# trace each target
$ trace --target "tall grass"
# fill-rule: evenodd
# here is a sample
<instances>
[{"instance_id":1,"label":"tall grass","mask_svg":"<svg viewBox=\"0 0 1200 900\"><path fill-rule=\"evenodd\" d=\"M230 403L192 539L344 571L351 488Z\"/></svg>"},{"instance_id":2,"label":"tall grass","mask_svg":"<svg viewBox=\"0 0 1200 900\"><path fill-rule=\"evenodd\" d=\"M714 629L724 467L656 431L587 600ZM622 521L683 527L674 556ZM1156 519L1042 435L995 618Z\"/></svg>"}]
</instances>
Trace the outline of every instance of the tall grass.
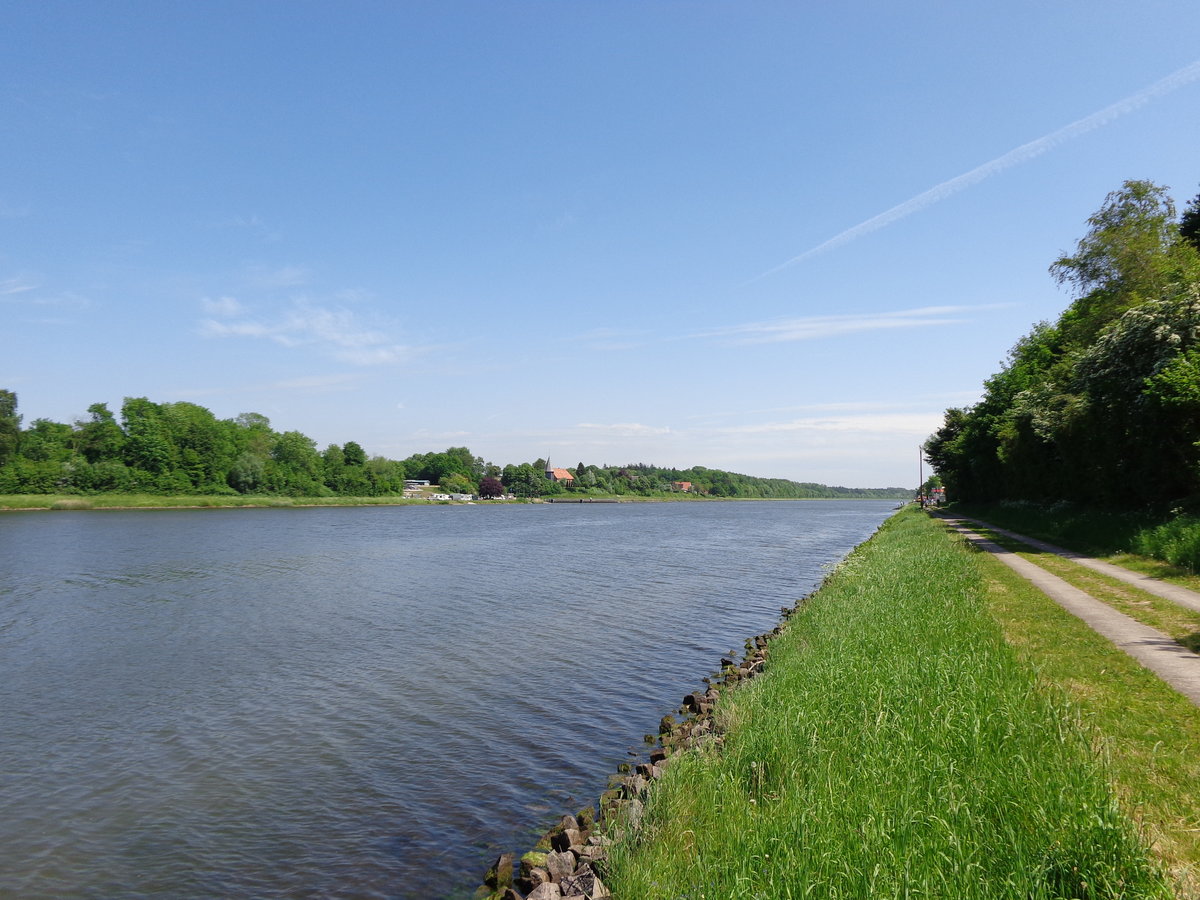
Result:
<instances>
[{"instance_id":1,"label":"tall grass","mask_svg":"<svg viewBox=\"0 0 1200 900\"><path fill-rule=\"evenodd\" d=\"M722 700L721 714L728 727L723 748L689 753L674 762L648 802L643 832L615 848L606 881L619 898L953 898L1166 897L1170 893L1130 822L1121 815L1097 757L1065 702L1040 691L1030 670L1021 666L984 609L982 581L968 553L917 512L897 515L838 570L773 645L770 672Z\"/></svg>"},{"instance_id":2,"label":"tall grass","mask_svg":"<svg viewBox=\"0 0 1200 900\"><path fill-rule=\"evenodd\" d=\"M1164 517L1147 512L1094 509L1063 501L1051 504L1040 504L1023 501L1005 501L991 504L953 504L952 512L982 519L996 525L1024 534L1067 546L1085 553L1100 555L1129 551L1139 533L1160 523Z\"/></svg>"},{"instance_id":3,"label":"tall grass","mask_svg":"<svg viewBox=\"0 0 1200 900\"><path fill-rule=\"evenodd\" d=\"M1141 529L1133 538L1130 549L1136 553L1162 560L1193 573L1200 572L1200 518L1193 516L1180 516L1158 525Z\"/></svg>"},{"instance_id":4,"label":"tall grass","mask_svg":"<svg viewBox=\"0 0 1200 900\"><path fill-rule=\"evenodd\" d=\"M1098 510L1063 502L1048 505L1009 501L990 504L954 504L953 512L978 518L1014 531L1064 545L1089 554L1104 555L1127 552L1161 560L1192 573L1200 572L1200 517L1176 511L1156 514L1140 511Z\"/></svg>"}]
</instances>

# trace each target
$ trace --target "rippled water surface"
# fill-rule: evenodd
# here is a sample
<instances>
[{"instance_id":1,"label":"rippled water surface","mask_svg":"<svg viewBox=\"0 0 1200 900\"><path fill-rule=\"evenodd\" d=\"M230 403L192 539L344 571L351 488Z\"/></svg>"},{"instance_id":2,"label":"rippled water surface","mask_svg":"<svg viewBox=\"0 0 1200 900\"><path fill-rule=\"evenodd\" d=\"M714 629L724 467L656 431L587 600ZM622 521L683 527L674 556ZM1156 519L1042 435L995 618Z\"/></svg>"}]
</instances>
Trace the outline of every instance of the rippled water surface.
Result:
<instances>
[{"instance_id":1,"label":"rippled water surface","mask_svg":"<svg viewBox=\"0 0 1200 900\"><path fill-rule=\"evenodd\" d=\"M22 513L0 513L0 897L263 897L427 898L469 896L494 854L523 848L556 817L593 802L610 774L727 652L775 624L780 610L813 589L829 565L870 534L895 505L886 501L695 503Z\"/></svg>"}]
</instances>

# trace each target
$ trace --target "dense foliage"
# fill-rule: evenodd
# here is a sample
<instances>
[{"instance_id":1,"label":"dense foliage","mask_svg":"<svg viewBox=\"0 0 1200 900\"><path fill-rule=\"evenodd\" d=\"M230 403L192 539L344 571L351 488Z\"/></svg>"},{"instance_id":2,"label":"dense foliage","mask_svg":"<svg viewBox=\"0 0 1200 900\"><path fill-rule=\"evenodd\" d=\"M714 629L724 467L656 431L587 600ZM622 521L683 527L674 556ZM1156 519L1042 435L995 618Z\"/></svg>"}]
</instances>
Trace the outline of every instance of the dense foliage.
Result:
<instances>
[{"instance_id":1,"label":"dense foliage","mask_svg":"<svg viewBox=\"0 0 1200 900\"><path fill-rule=\"evenodd\" d=\"M1166 189L1143 181L1130 181L1108 195L1074 254L1060 256L1050 268L1055 280L1074 289L1075 299L1054 324L1042 322L1016 344L1002 370L986 382L983 399L973 407L947 410L943 426L926 442L927 457L944 481L951 499L974 501L1016 500L1080 502L1100 506L1186 505L1200 500L1200 253L1196 241L1196 224L1200 217L1200 196L1193 200L1180 223Z\"/></svg>"},{"instance_id":2,"label":"dense foliage","mask_svg":"<svg viewBox=\"0 0 1200 900\"><path fill-rule=\"evenodd\" d=\"M371 497L403 494L406 479L429 481L445 492L497 497L506 493L525 498L570 494L651 496L679 490L672 482L692 481L692 492L732 498L907 497L905 489L852 489L753 477L699 467L687 470L663 469L641 464L621 467L576 466L574 483L569 485L546 478L546 460L503 467L486 462L465 447L414 455L402 461L369 456L355 440L318 451L316 442L299 431L275 432L265 416L250 412L220 421L209 410L189 402L156 403L144 398L126 398L117 418L103 402L91 405L86 418L67 425L39 417L23 430L15 392L0 389L0 494L67 494L132 493L180 495L263 494L297 497Z\"/></svg>"}]
</instances>

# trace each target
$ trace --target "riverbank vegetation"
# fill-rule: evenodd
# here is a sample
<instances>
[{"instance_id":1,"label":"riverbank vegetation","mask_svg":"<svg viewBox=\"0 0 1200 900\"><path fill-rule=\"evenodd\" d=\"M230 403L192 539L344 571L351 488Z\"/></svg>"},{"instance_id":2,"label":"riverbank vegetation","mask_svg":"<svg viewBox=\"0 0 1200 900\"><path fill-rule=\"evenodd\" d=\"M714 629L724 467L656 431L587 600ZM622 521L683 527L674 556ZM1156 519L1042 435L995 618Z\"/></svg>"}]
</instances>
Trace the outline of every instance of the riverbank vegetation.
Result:
<instances>
[{"instance_id":1,"label":"riverbank vegetation","mask_svg":"<svg viewBox=\"0 0 1200 900\"><path fill-rule=\"evenodd\" d=\"M510 494L520 498L567 496L620 497L707 496L721 498L908 498L912 493L904 488L858 489L756 477L701 467L683 470L642 464L615 466L579 465L568 471L570 479L548 479L546 460L500 466L476 456L466 446L413 455L401 461L368 455L360 443L331 444L319 452L315 441L298 431L276 432L266 417L252 412L221 420L206 408L188 402L156 403L146 398L125 398L118 417L103 402L88 406L88 417L69 424L38 418L22 429L16 393L0 389L0 495L141 495L151 497L287 497L319 502L321 498L398 498L404 496L406 479L427 482L450 494Z\"/></svg>"},{"instance_id":2,"label":"riverbank vegetation","mask_svg":"<svg viewBox=\"0 0 1200 900\"><path fill-rule=\"evenodd\" d=\"M964 510L986 504L993 522L1091 553L1129 552L1153 557L1191 572L1200 572L1200 195L1179 217L1165 188L1143 181L1130 181L1107 196L1073 253L1060 256L1050 267L1054 279L1074 291L1074 300L1054 323L1041 322L1015 344L1003 369L985 382L983 398L972 407L946 410L944 424L925 444L926 455L946 489L947 499Z\"/></svg>"},{"instance_id":3,"label":"riverbank vegetation","mask_svg":"<svg viewBox=\"0 0 1200 900\"><path fill-rule=\"evenodd\" d=\"M992 503L956 503L951 507L955 513L985 521L1006 529L1050 542L1088 555L1097 556L1156 577L1190 582L1189 587L1200 588L1200 516L1180 509L1163 510L1151 508L1127 510L1096 508L1065 502L1041 504L1024 501L1003 501Z\"/></svg>"},{"instance_id":4,"label":"riverbank vegetation","mask_svg":"<svg viewBox=\"0 0 1200 900\"><path fill-rule=\"evenodd\" d=\"M892 518L833 573L771 644L768 674L724 696L717 709L726 729L720 743L677 757L649 796L641 831L616 846L605 881L617 897L823 897L1090 898L1191 896L1197 853L1195 812L1200 773L1186 751L1200 736L1191 706L1017 578L912 508Z\"/></svg>"},{"instance_id":5,"label":"riverbank vegetation","mask_svg":"<svg viewBox=\"0 0 1200 900\"><path fill-rule=\"evenodd\" d=\"M1088 222L1089 229L1073 253L1060 256L1050 267L1054 279L1074 292L1074 299L1055 323L1041 322L1014 346L1003 369L985 382L983 399L972 407L947 410L943 426L926 443L927 456L945 483L950 501L1064 501L1109 509L1200 512L1200 196L1193 200L1180 220L1165 188L1143 181L1130 181L1109 195Z\"/></svg>"}]
</instances>

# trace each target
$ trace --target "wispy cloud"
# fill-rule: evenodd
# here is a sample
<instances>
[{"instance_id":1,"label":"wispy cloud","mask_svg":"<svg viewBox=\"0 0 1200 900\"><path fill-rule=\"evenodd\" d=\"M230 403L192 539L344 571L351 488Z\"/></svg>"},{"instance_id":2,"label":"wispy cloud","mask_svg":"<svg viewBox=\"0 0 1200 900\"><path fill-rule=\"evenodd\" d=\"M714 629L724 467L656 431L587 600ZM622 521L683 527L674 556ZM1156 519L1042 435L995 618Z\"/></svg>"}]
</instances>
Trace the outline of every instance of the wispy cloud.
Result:
<instances>
[{"instance_id":1,"label":"wispy cloud","mask_svg":"<svg viewBox=\"0 0 1200 900\"><path fill-rule=\"evenodd\" d=\"M9 296L26 293L36 289L37 285L23 278L8 278L10 279L0 280L0 296Z\"/></svg>"},{"instance_id":2,"label":"wispy cloud","mask_svg":"<svg viewBox=\"0 0 1200 900\"><path fill-rule=\"evenodd\" d=\"M669 434L671 430L669 426L651 426L638 423L614 423L610 424L580 423L576 427L582 430L594 433L602 433L615 436L634 437L640 437Z\"/></svg>"},{"instance_id":3,"label":"wispy cloud","mask_svg":"<svg viewBox=\"0 0 1200 900\"><path fill-rule=\"evenodd\" d=\"M71 291L45 292L41 284L28 277L12 277L0 281L0 303L26 307L35 307L40 309L51 308L59 310L76 310L85 308L91 305L91 301L87 297Z\"/></svg>"},{"instance_id":4,"label":"wispy cloud","mask_svg":"<svg viewBox=\"0 0 1200 900\"><path fill-rule=\"evenodd\" d=\"M1196 61L1147 87L1096 112L1016 148L967 172L943 182L907 200L840 233L818 245L756 276L752 281L769 276L804 260L841 246L926 208L1008 169L1029 161L1069 141L1106 125L1134 111L1148 103L1200 79L1200 61Z\"/></svg>"},{"instance_id":5,"label":"wispy cloud","mask_svg":"<svg viewBox=\"0 0 1200 900\"><path fill-rule=\"evenodd\" d=\"M243 314L247 310L235 297L223 296L217 299L203 298L201 302L204 311L210 315L222 317L231 317Z\"/></svg>"},{"instance_id":6,"label":"wispy cloud","mask_svg":"<svg viewBox=\"0 0 1200 900\"><path fill-rule=\"evenodd\" d=\"M802 432L847 432L897 435L904 433L922 436L929 434L941 421L941 413L917 412L906 413L892 412L879 412L870 414L797 418L789 421L749 424L714 429L715 433L733 435L757 435Z\"/></svg>"},{"instance_id":7,"label":"wispy cloud","mask_svg":"<svg viewBox=\"0 0 1200 900\"><path fill-rule=\"evenodd\" d=\"M351 373L335 373L337 374L307 376L291 379L285 379L273 382L265 387L271 390L299 390L303 391L341 389L362 381L362 376Z\"/></svg>"},{"instance_id":8,"label":"wispy cloud","mask_svg":"<svg viewBox=\"0 0 1200 900\"><path fill-rule=\"evenodd\" d=\"M298 287L308 284L311 276L310 270L303 266L293 265L275 267L255 266L250 269L249 276L250 285L254 288L260 290L278 290L286 288Z\"/></svg>"},{"instance_id":9,"label":"wispy cloud","mask_svg":"<svg viewBox=\"0 0 1200 900\"><path fill-rule=\"evenodd\" d=\"M241 229L248 231L265 242L278 242L282 236L278 230L272 227L259 216L255 215L237 215L215 224L215 227Z\"/></svg>"},{"instance_id":10,"label":"wispy cloud","mask_svg":"<svg viewBox=\"0 0 1200 900\"><path fill-rule=\"evenodd\" d=\"M364 377L359 373L335 373L334 374L306 376L292 379L284 379L265 383L239 384L232 388L227 386L184 389L173 392L178 396L198 398L202 397L259 394L275 394L281 392L298 392L306 394L322 394L348 390L356 387Z\"/></svg>"},{"instance_id":11,"label":"wispy cloud","mask_svg":"<svg viewBox=\"0 0 1200 900\"><path fill-rule=\"evenodd\" d=\"M303 301L295 301L281 313L266 317L253 317L241 302L231 297L222 297L216 300L206 298L201 304L211 317L200 320L198 331L203 338L250 338L265 339L289 348L311 348L345 362L363 366L390 364L404 361L413 355L414 349L396 342L384 330L363 325L355 313L343 308L326 308Z\"/></svg>"},{"instance_id":12,"label":"wispy cloud","mask_svg":"<svg viewBox=\"0 0 1200 900\"><path fill-rule=\"evenodd\" d=\"M877 400L855 401L837 401L818 403L797 404L779 407L757 408L744 408L720 411L708 411L686 417L688 421L710 421L735 417L743 419L751 416L774 415L789 413L889 413L927 407L930 397L920 397L912 400L882 402Z\"/></svg>"},{"instance_id":13,"label":"wispy cloud","mask_svg":"<svg viewBox=\"0 0 1200 900\"><path fill-rule=\"evenodd\" d=\"M892 312L794 317L735 325L693 334L692 338L717 338L740 344L774 343L818 339L862 332L954 325L967 321L965 314L990 307L984 306L933 306Z\"/></svg>"},{"instance_id":14,"label":"wispy cloud","mask_svg":"<svg viewBox=\"0 0 1200 900\"><path fill-rule=\"evenodd\" d=\"M592 350L609 351L620 351L638 348L645 345L649 339L647 331L600 327L575 336L574 340L587 344Z\"/></svg>"}]
</instances>

